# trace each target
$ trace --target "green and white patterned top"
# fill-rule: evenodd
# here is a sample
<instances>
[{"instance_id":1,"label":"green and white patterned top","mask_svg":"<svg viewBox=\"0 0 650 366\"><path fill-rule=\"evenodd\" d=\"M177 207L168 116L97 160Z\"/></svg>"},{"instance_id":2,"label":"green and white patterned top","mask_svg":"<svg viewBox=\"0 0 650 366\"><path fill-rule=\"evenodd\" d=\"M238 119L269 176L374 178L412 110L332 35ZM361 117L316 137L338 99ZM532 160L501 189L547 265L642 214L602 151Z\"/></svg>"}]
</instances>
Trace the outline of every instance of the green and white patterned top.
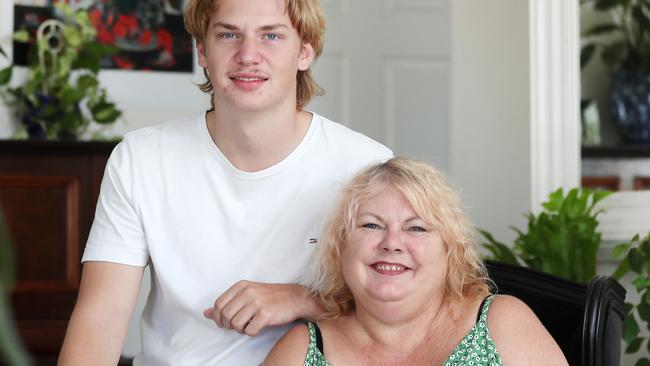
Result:
<instances>
[{"instance_id":1,"label":"green and white patterned top","mask_svg":"<svg viewBox=\"0 0 650 366\"><path fill-rule=\"evenodd\" d=\"M502 362L499 356L495 345L490 337L487 320L490 306L496 295L491 295L484 301L478 321L457 346L443 365L446 366L502 366Z\"/></svg>"},{"instance_id":2,"label":"green and white patterned top","mask_svg":"<svg viewBox=\"0 0 650 366\"><path fill-rule=\"evenodd\" d=\"M491 295L485 300L480 312L479 320L455 348L449 357L443 364L443 366L502 366L502 362L498 354L496 347L489 334L487 319L490 306L496 295ZM304 362L304 366L332 366L318 348L317 343L317 333L315 324L308 322L309 334L310 340L306 357Z\"/></svg>"}]
</instances>

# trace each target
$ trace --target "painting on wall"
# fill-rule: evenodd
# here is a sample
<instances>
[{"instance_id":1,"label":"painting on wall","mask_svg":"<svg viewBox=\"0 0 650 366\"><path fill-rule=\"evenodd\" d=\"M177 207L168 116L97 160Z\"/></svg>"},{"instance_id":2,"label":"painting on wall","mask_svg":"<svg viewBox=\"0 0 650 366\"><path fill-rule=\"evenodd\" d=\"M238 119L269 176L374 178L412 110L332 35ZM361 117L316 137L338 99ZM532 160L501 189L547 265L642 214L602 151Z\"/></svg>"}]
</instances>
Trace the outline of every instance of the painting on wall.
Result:
<instances>
[{"instance_id":1,"label":"painting on wall","mask_svg":"<svg viewBox=\"0 0 650 366\"><path fill-rule=\"evenodd\" d=\"M46 0L38 4L31 1L17 0L14 7L14 30L28 30L33 40L39 24L47 19L60 17L51 5L61 1L67 3L75 9L83 9L87 11L91 21L97 32L97 42L114 46L117 50L116 55L106 56L102 61L102 67L115 69L192 72L193 61L192 37L185 31L182 16L182 0ZM14 42L14 63L25 65L30 46Z\"/></svg>"}]
</instances>

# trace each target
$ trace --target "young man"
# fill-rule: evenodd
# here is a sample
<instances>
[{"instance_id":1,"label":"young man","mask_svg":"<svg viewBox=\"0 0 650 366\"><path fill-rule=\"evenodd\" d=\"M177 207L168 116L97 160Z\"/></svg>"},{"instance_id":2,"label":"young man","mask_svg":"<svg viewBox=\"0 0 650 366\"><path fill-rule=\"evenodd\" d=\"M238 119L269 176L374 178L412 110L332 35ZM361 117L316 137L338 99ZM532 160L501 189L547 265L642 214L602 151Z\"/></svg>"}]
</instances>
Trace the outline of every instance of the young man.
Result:
<instances>
[{"instance_id":1,"label":"young man","mask_svg":"<svg viewBox=\"0 0 650 366\"><path fill-rule=\"evenodd\" d=\"M186 26L197 42L199 61L208 79L201 89L212 94L212 109L193 118L169 122L127 134L113 152L106 169L93 227L84 253L84 268L80 291L60 357L61 365L116 364L146 264L151 266L152 288L142 318L143 351L135 358L135 365L258 365L272 345L297 318L315 319L322 310L300 284L308 273L309 258L317 242L329 208L340 186L362 167L393 155L385 147L336 123L302 109L319 89L308 69L321 52L324 22L318 0L189 0L185 15Z\"/></svg>"}]
</instances>

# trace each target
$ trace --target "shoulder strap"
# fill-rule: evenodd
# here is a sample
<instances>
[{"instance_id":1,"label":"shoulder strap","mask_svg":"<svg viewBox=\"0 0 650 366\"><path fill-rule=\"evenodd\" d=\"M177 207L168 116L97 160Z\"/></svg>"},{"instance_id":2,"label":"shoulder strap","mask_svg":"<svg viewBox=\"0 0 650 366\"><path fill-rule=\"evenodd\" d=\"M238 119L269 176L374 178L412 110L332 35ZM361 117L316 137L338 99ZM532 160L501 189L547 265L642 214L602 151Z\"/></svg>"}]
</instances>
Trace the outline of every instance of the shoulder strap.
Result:
<instances>
[{"instance_id":1,"label":"shoulder strap","mask_svg":"<svg viewBox=\"0 0 650 366\"><path fill-rule=\"evenodd\" d=\"M314 325L316 334L316 338L317 346L318 349L324 357L324 355L323 342L321 332L317 324L315 322Z\"/></svg>"},{"instance_id":2,"label":"shoulder strap","mask_svg":"<svg viewBox=\"0 0 650 366\"><path fill-rule=\"evenodd\" d=\"M310 334L314 336L316 343L317 348L324 357L324 355L323 342L321 332L317 324L312 322L307 322Z\"/></svg>"},{"instance_id":3,"label":"shoulder strap","mask_svg":"<svg viewBox=\"0 0 650 366\"><path fill-rule=\"evenodd\" d=\"M478 323L480 320L481 316L484 312L484 310L489 310L483 308L486 306L486 302L495 296L494 294L490 294L483 299L477 313L476 323ZM489 303L488 306L489 308Z\"/></svg>"}]
</instances>

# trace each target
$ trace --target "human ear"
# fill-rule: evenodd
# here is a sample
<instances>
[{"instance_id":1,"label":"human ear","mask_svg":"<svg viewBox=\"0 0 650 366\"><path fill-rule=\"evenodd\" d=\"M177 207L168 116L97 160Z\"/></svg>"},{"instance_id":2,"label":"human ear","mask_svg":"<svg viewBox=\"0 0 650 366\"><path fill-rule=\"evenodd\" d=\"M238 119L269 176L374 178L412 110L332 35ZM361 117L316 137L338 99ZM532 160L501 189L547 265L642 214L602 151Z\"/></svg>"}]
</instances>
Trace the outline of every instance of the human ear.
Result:
<instances>
[{"instance_id":1,"label":"human ear","mask_svg":"<svg viewBox=\"0 0 650 366\"><path fill-rule=\"evenodd\" d=\"M311 44L307 43L303 43L301 46L301 51L300 56L298 62L298 70L303 71L308 70L310 66L314 59L315 52Z\"/></svg>"},{"instance_id":2,"label":"human ear","mask_svg":"<svg viewBox=\"0 0 650 366\"><path fill-rule=\"evenodd\" d=\"M197 43L197 53L199 67L200 66L204 68L207 67L207 59L205 53L205 45L202 43Z\"/></svg>"}]
</instances>

